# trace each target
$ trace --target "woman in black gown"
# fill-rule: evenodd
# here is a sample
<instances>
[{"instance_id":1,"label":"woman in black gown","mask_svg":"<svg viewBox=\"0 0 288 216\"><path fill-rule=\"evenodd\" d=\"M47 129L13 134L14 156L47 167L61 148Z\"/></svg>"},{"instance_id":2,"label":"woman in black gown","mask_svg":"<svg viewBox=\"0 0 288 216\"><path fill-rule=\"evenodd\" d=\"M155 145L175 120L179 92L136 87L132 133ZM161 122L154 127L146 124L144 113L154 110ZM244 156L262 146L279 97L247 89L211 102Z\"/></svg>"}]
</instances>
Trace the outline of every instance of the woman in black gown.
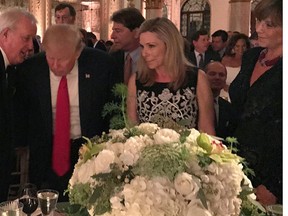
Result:
<instances>
[{"instance_id":1,"label":"woman in black gown","mask_svg":"<svg viewBox=\"0 0 288 216\"><path fill-rule=\"evenodd\" d=\"M239 116L238 126L234 135L238 140L240 144L240 154L249 162L249 167L253 169L255 173L255 177L251 177L257 198L261 204L268 205L277 203L282 203L282 148L283 144L282 139L282 61L282 0L262 0L255 8L255 15L257 19L256 28L259 45L264 48L257 47L249 50L243 55L240 73L232 83L230 87L229 92L232 104L238 112Z\"/></svg>"}]
</instances>

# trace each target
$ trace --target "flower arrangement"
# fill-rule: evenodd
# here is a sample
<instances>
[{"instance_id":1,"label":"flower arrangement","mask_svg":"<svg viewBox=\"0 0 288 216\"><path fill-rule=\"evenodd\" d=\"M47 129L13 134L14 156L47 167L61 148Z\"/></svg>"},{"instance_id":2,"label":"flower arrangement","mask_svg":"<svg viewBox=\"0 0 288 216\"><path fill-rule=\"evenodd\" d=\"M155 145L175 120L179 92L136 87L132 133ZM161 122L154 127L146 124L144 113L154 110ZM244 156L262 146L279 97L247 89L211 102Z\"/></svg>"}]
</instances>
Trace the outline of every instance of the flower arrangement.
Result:
<instances>
[{"instance_id":1,"label":"flower arrangement","mask_svg":"<svg viewBox=\"0 0 288 216\"><path fill-rule=\"evenodd\" d=\"M240 215L242 200L240 195L243 190L243 182L249 182L243 171L242 158L231 152L222 142L194 129L178 131L171 129L158 127L158 125L150 123L144 123L129 129L111 130L109 134L105 134L96 140L89 140L80 150L80 157L69 183L69 195L70 203L89 209L91 215L165 215L202 215L206 216L213 215Z\"/></svg>"},{"instance_id":2,"label":"flower arrangement","mask_svg":"<svg viewBox=\"0 0 288 216\"><path fill-rule=\"evenodd\" d=\"M125 117L125 109L124 105L126 92L124 85L118 85L114 89L122 101L120 106L116 104L109 104L106 109L116 113L124 118L112 118L112 127L119 128L124 125L124 129L112 130L107 134L103 133L101 137L96 137L92 139L87 139L87 143L83 145L79 151L79 158L68 186L68 190L70 206L65 211L70 215L99 215L108 216L113 215L142 216L213 216L264 215L264 209L254 205L256 202L249 196L252 192L251 183L244 173L243 168L244 160L232 152L234 141L233 137L226 140L232 145L228 149L222 142L209 135L193 129L186 129L173 122L164 120L161 126L151 123L144 123L133 127L129 126Z\"/></svg>"}]
</instances>

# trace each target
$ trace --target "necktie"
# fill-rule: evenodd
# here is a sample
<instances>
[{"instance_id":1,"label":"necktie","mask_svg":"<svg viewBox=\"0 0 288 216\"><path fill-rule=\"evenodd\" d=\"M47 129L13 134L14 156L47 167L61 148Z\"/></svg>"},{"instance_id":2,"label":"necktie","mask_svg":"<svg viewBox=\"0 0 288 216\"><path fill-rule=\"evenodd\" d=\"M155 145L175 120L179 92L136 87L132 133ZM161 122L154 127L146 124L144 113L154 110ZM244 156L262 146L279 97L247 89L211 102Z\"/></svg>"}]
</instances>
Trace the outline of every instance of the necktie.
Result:
<instances>
[{"instance_id":1,"label":"necktie","mask_svg":"<svg viewBox=\"0 0 288 216\"><path fill-rule=\"evenodd\" d=\"M199 68L203 69L204 67L204 63L203 54L199 54L200 59L199 62Z\"/></svg>"},{"instance_id":2,"label":"necktie","mask_svg":"<svg viewBox=\"0 0 288 216\"><path fill-rule=\"evenodd\" d=\"M128 53L125 60L124 71L124 84L126 84L127 86L130 76L131 76L132 68L132 59L129 53Z\"/></svg>"},{"instance_id":3,"label":"necktie","mask_svg":"<svg viewBox=\"0 0 288 216\"><path fill-rule=\"evenodd\" d=\"M69 170L70 166L70 110L68 90L67 81L66 76L62 76L58 89L56 107L56 112L55 125L53 145L52 160L52 167L55 172L58 176L62 176Z\"/></svg>"}]
</instances>

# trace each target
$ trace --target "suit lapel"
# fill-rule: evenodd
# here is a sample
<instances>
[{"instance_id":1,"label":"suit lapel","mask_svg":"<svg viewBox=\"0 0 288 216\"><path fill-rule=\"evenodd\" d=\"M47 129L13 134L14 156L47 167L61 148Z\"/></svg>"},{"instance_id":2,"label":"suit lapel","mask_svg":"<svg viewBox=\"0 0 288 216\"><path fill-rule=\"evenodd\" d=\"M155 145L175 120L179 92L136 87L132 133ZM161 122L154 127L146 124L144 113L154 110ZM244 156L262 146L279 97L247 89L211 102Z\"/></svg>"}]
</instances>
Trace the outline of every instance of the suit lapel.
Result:
<instances>
[{"instance_id":1,"label":"suit lapel","mask_svg":"<svg viewBox=\"0 0 288 216\"><path fill-rule=\"evenodd\" d=\"M39 90L39 100L41 112L43 118L45 122L44 126L47 126L46 130L49 134L53 134L52 129L53 128L52 123L52 112L51 95L50 88L51 90L50 81L50 77L49 73L50 73L48 65L45 60L45 65L39 66L40 67L41 67L43 72L42 73L38 73L38 78L35 78L36 82L37 86L38 85L36 89Z\"/></svg>"},{"instance_id":2,"label":"suit lapel","mask_svg":"<svg viewBox=\"0 0 288 216\"><path fill-rule=\"evenodd\" d=\"M93 89L92 82L92 78L93 73L92 72L82 60L81 56L83 55L82 53L78 61L78 79L79 85L78 83L79 97L79 112L80 118L81 132L82 134L86 134L86 130L85 125L89 125L89 119L90 111L94 109L91 107L92 99L92 93L91 89Z\"/></svg>"}]
</instances>

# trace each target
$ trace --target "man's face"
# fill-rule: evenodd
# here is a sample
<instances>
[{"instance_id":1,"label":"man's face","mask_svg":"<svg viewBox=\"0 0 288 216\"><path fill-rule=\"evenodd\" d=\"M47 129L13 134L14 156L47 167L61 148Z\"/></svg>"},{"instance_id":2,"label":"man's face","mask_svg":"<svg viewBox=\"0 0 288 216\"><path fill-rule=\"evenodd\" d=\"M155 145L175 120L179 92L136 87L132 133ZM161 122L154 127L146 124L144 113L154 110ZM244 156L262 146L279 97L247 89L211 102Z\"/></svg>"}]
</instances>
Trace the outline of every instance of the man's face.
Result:
<instances>
[{"instance_id":1,"label":"man's face","mask_svg":"<svg viewBox=\"0 0 288 216\"><path fill-rule=\"evenodd\" d=\"M193 39L193 44L196 51L200 53L203 53L207 51L209 44L209 36L207 35L200 35L198 41L194 41Z\"/></svg>"},{"instance_id":2,"label":"man's face","mask_svg":"<svg viewBox=\"0 0 288 216\"><path fill-rule=\"evenodd\" d=\"M209 63L209 64L206 71L207 77L210 83L211 88L214 93L215 91L220 93L221 89L224 88L225 84L226 84L227 74L225 66L224 66L219 62L212 62L214 63Z\"/></svg>"},{"instance_id":3,"label":"man's face","mask_svg":"<svg viewBox=\"0 0 288 216\"><path fill-rule=\"evenodd\" d=\"M2 48L6 54L10 64L17 64L22 63L25 59L29 57L29 53L33 48L33 39L36 35L37 29L36 23L33 22L29 19L25 17L22 17L16 25L15 27L6 29L1 32Z\"/></svg>"},{"instance_id":4,"label":"man's face","mask_svg":"<svg viewBox=\"0 0 288 216\"><path fill-rule=\"evenodd\" d=\"M222 36L214 36L216 37L212 37L212 46L213 50L217 52L223 49L226 45L225 41L224 43L223 41L221 37Z\"/></svg>"},{"instance_id":5,"label":"man's face","mask_svg":"<svg viewBox=\"0 0 288 216\"><path fill-rule=\"evenodd\" d=\"M60 46L60 48L57 44L53 45L53 44L46 48L46 57L50 70L57 76L63 76L68 74L73 68L75 63L79 56L79 53L77 52L72 48L68 46Z\"/></svg>"},{"instance_id":6,"label":"man's face","mask_svg":"<svg viewBox=\"0 0 288 216\"><path fill-rule=\"evenodd\" d=\"M55 23L58 24L74 24L75 20L75 17L71 16L70 12L68 7L65 8L61 10L56 11L55 14Z\"/></svg>"},{"instance_id":7,"label":"man's face","mask_svg":"<svg viewBox=\"0 0 288 216\"><path fill-rule=\"evenodd\" d=\"M124 24L114 22L113 24L111 38L112 39L114 40L114 45L116 49L127 51L133 50L135 47L135 42L139 43L138 40L138 34L136 30L132 30L132 31L123 25Z\"/></svg>"}]
</instances>

